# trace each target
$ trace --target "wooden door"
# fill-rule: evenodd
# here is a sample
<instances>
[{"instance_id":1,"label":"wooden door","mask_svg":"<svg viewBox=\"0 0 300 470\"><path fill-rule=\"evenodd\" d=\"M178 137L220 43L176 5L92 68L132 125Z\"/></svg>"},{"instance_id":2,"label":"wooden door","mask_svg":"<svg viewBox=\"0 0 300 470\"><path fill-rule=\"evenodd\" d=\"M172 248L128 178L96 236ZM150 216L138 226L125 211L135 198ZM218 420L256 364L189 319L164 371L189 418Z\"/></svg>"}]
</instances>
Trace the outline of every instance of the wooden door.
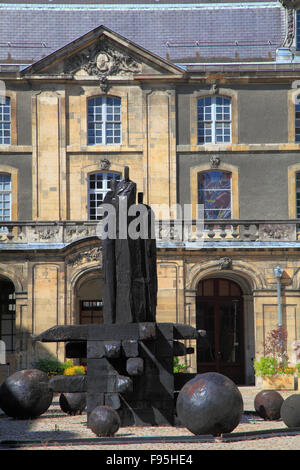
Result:
<instances>
[{"instance_id":1,"label":"wooden door","mask_svg":"<svg viewBox=\"0 0 300 470\"><path fill-rule=\"evenodd\" d=\"M244 359L244 339L243 316L243 305L242 292L239 286L235 282L225 279L214 278L201 281L198 286L197 299L197 312L196 325L197 329L207 330L208 347L203 347L200 341L197 346L197 372L201 373L214 371L229 377L237 384L242 384L245 382Z\"/></svg>"},{"instance_id":2,"label":"wooden door","mask_svg":"<svg viewBox=\"0 0 300 470\"><path fill-rule=\"evenodd\" d=\"M98 300L82 300L80 306L80 324L82 324L103 323L103 312L102 314L103 306L103 302Z\"/></svg>"}]
</instances>

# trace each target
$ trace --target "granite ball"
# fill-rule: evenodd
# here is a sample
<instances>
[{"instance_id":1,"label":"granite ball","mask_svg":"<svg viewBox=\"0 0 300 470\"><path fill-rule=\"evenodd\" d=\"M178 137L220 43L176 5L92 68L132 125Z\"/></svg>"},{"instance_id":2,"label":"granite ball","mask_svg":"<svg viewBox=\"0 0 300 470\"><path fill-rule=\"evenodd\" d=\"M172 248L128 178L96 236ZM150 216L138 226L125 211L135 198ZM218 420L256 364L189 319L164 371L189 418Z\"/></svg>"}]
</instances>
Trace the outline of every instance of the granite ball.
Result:
<instances>
[{"instance_id":1,"label":"granite ball","mask_svg":"<svg viewBox=\"0 0 300 470\"><path fill-rule=\"evenodd\" d=\"M177 415L182 425L196 435L211 434L214 436L219 436L224 433L230 433L239 423L241 419L243 411L243 401L242 396L238 388L232 380L225 376L218 373L210 372L197 375L183 386L178 395L176 406Z\"/></svg>"},{"instance_id":2,"label":"granite ball","mask_svg":"<svg viewBox=\"0 0 300 470\"><path fill-rule=\"evenodd\" d=\"M119 428L121 423L120 418L118 414L115 410L108 406L98 406L89 414L88 424L91 430L99 437L112 437L117 432Z\"/></svg>"},{"instance_id":3,"label":"granite ball","mask_svg":"<svg viewBox=\"0 0 300 470\"><path fill-rule=\"evenodd\" d=\"M47 374L37 369L27 369L18 371L10 376L1 384L0 391L0 407L4 412L7 415L14 418L23 419L29 419L38 417L48 409L52 402L53 396L53 392L49 387L49 380Z\"/></svg>"},{"instance_id":4,"label":"granite ball","mask_svg":"<svg viewBox=\"0 0 300 470\"><path fill-rule=\"evenodd\" d=\"M300 394L293 394L286 398L283 403L281 407L281 418L287 427L300 427Z\"/></svg>"},{"instance_id":5,"label":"granite ball","mask_svg":"<svg viewBox=\"0 0 300 470\"><path fill-rule=\"evenodd\" d=\"M258 415L265 420L276 420L280 419L280 413L281 407L284 401L284 400L280 393L274 390L263 390L255 396L254 403L254 407Z\"/></svg>"},{"instance_id":6,"label":"granite ball","mask_svg":"<svg viewBox=\"0 0 300 470\"><path fill-rule=\"evenodd\" d=\"M86 407L86 393L84 392L74 392L72 393L61 393L59 400L60 407L62 411L70 415L74 415L82 413Z\"/></svg>"}]
</instances>

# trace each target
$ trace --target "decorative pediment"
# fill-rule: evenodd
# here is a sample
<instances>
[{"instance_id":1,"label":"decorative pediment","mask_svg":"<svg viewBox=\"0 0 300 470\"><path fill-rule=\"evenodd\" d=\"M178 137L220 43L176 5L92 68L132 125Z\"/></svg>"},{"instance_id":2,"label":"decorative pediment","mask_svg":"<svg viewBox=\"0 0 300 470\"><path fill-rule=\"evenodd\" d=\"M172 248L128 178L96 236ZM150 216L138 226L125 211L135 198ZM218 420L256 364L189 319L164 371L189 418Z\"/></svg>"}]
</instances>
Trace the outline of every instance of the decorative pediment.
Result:
<instances>
[{"instance_id":1,"label":"decorative pediment","mask_svg":"<svg viewBox=\"0 0 300 470\"><path fill-rule=\"evenodd\" d=\"M172 64L115 33L102 26L80 38L23 70L22 74L26 76L38 75L45 76L59 76L64 79L71 76L77 78L85 77L97 78L104 87L108 77L121 78L136 75L178 74L182 75L184 73L182 69Z\"/></svg>"}]
</instances>

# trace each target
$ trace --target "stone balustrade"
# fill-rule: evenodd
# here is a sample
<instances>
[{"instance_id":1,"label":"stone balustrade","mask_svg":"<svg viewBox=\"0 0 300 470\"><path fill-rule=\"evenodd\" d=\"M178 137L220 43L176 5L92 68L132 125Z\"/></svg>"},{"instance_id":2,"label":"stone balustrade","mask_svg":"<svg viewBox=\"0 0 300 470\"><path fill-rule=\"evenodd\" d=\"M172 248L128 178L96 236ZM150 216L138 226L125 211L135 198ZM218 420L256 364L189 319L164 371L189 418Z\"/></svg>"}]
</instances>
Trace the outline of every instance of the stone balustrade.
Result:
<instances>
[{"instance_id":1,"label":"stone balustrade","mask_svg":"<svg viewBox=\"0 0 300 470\"><path fill-rule=\"evenodd\" d=\"M158 245L168 243L180 245L184 243L219 242L225 241L230 242L298 242L300 225L298 219L291 220L266 220L262 221L256 220L209 220L202 224L195 221L186 222L174 220L157 220L155 228L156 237ZM65 246L76 241L92 238L99 238L101 231L98 221L10 221L8 222L0 222L0 244L2 248L19 245L41 245L41 249L45 245L52 245Z\"/></svg>"}]
</instances>

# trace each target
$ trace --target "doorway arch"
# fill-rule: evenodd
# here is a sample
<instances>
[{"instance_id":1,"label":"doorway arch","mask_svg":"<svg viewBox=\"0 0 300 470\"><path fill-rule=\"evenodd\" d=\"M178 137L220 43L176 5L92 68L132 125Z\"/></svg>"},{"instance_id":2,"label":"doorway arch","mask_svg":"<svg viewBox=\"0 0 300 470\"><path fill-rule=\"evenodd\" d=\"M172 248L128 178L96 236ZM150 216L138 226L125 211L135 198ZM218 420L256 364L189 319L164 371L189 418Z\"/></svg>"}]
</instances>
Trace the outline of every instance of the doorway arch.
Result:
<instances>
[{"instance_id":1,"label":"doorway arch","mask_svg":"<svg viewBox=\"0 0 300 470\"><path fill-rule=\"evenodd\" d=\"M102 271L94 269L83 273L76 282L74 289L74 304L75 309L74 322L78 324L103 323L102 281Z\"/></svg>"},{"instance_id":2,"label":"doorway arch","mask_svg":"<svg viewBox=\"0 0 300 470\"><path fill-rule=\"evenodd\" d=\"M249 321L249 300L250 296L242 282L238 282L237 276L224 275L214 274L200 279L197 285L196 298L196 328L207 332L207 342L206 346L199 341L197 345L197 373L212 372L217 372L229 377L238 385L254 383L253 365L250 350L254 349L254 325L252 328L253 313Z\"/></svg>"}]
</instances>

